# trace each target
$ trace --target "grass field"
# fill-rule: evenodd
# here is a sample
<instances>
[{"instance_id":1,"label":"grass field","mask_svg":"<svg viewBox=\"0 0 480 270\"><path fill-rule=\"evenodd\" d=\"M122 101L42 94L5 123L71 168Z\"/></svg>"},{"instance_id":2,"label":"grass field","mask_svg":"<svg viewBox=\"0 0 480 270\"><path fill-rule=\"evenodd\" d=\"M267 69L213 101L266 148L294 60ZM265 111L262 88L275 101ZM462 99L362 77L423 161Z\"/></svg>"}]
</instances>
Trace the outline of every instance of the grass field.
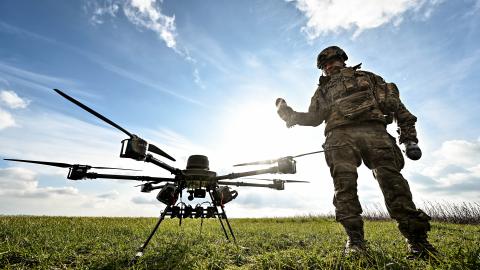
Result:
<instances>
[{"instance_id":1,"label":"grass field","mask_svg":"<svg viewBox=\"0 0 480 270\"><path fill-rule=\"evenodd\" d=\"M480 225L468 225L434 222L430 239L443 255L437 262L405 260L406 245L393 221L366 221L366 237L369 242L370 251L367 257L349 258L342 255L345 238L342 227L331 218L301 217L295 218L261 219L232 219L231 223L237 237L238 246L226 241L218 221L214 219L205 220L200 235L200 220L188 219L179 228L177 219L166 219L146 250L144 257L137 264L134 269L362 269L480 269ZM145 239L156 222L155 218L113 218L0 216L0 269L126 269L136 250Z\"/></svg>"}]
</instances>

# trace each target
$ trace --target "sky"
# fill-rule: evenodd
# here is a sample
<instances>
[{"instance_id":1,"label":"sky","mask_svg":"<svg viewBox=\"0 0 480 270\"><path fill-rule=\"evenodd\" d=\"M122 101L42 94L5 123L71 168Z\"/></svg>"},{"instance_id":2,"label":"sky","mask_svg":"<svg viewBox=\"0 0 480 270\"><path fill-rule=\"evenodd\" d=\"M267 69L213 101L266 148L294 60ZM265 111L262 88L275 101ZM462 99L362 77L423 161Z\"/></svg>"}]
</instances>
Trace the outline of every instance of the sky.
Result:
<instances>
[{"instance_id":1,"label":"sky","mask_svg":"<svg viewBox=\"0 0 480 270\"><path fill-rule=\"evenodd\" d=\"M126 136L58 95L51 89L58 88L109 118L124 128L158 146L176 158L178 162L163 161L182 170L189 155L201 154L209 156L211 170L221 174L239 171L231 164L298 154L319 150L324 141L323 126L286 128L284 122L276 115L275 99L282 96L296 111L306 111L321 74L316 67L316 57L323 48L333 45L341 46L349 56L347 66L362 63L362 69L377 73L389 82L395 82L408 109L418 117L417 127L423 156L419 161L408 160L402 173L409 182L415 202L421 207L425 202L456 203L480 201L480 76L480 0L364 0L297 0L203 1L143 0L22 1L4 0L0 2L0 159L0 215L133 216L156 216L164 206L156 200L154 193L140 193L135 181L101 180L70 181L66 179L67 169L3 161L4 157L140 169L134 174L168 177L169 173L151 164L119 158L120 143ZM296 175L265 175L269 178L308 180L309 184L287 184L284 191L238 187L239 197L225 206L230 217L272 217L325 214L333 212L333 184L323 154L298 158ZM383 196L371 172L362 165L359 169L359 196L365 211L383 204ZM393 123L387 130L396 137L396 128Z\"/></svg>"}]
</instances>

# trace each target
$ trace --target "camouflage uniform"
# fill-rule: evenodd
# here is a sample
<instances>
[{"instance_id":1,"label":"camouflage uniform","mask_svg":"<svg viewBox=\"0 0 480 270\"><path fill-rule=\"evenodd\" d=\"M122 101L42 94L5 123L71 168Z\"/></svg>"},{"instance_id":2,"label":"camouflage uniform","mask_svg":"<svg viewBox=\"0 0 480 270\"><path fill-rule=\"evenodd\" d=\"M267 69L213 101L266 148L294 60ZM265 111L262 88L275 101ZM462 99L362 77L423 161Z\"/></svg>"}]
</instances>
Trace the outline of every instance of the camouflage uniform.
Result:
<instances>
[{"instance_id":1,"label":"camouflage uniform","mask_svg":"<svg viewBox=\"0 0 480 270\"><path fill-rule=\"evenodd\" d=\"M404 159L395 139L386 132L386 125L394 120L398 123L400 136L400 143L409 142L418 142L415 129L416 117L407 110L400 100L397 87L392 83L387 83L379 76L373 73L359 70L358 67L345 67L330 76L321 76L318 87L311 100L308 113L296 112L287 106L289 112L286 121L288 126L298 125L311 126L317 126L325 121L326 125L325 131L326 141L324 145L326 162L330 168L330 172L334 182L335 193L333 201L336 211L336 220L343 225L349 237L349 241L359 244L363 244L363 222L361 217L362 209L357 194L357 169L363 161L367 167L371 169L382 190L387 208L391 217L395 219L401 232L410 242L426 240L427 232L430 228L428 215L416 207L412 200L412 196L408 183L400 172L404 165Z\"/></svg>"}]
</instances>

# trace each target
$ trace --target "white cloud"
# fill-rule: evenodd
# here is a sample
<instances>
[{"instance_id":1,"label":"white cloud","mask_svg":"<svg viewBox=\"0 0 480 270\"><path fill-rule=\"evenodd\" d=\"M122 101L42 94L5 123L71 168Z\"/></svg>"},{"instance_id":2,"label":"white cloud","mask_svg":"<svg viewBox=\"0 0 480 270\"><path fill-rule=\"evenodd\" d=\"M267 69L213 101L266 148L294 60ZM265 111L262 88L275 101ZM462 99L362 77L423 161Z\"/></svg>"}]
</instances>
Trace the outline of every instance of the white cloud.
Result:
<instances>
[{"instance_id":1,"label":"white cloud","mask_svg":"<svg viewBox=\"0 0 480 270\"><path fill-rule=\"evenodd\" d=\"M30 170L22 168L14 167L10 168L0 169L0 191L11 190L19 190L26 189L31 190L36 188L37 184L36 177L36 173Z\"/></svg>"},{"instance_id":2,"label":"white cloud","mask_svg":"<svg viewBox=\"0 0 480 270\"><path fill-rule=\"evenodd\" d=\"M156 33L160 39L164 41L168 48L176 49L177 42L176 39L176 35L175 16L168 16L162 13L160 6L156 0L104 0L101 4L95 1L90 1L86 3L85 10L92 13L90 20L92 24L104 24L103 17L107 16L116 17L121 7L123 8L123 12L128 20L136 26L150 30Z\"/></svg>"},{"instance_id":3,"label":"white cloud","mask_svg":"<svg viewBox=\"0 0 480 270\"><path fill-rule=\"evenodd\" d=\"M166 45L180 55L187 61L192 63L196 63L196 60L192 57L187 49L178 49L176 37L177 35L175 21L175 16L168 16L162 13L160 6L157 4L157 0L127 0L123 7L124 12L129 21L139 27L142 27L150 30L156 33L160 39L164 41ZM193 72L194 82L201 88L206 88L201 79L199 72L196 67Z\"/></svg>"},{"instance_id":4,"label":"white cloud","mask_svg":"<svg viewBox=\"0 0 480 270\"><path fill-rule=\"evenodd\" d=\"M147 204L155 205L159 204L159 202L153 198L147 198L144 196L134 196L131 201L136 204L144 205Z\"/></svg>"},{"instance_id":5,"label":"white cloud","mask_svg":"<svg viewBox=\"0 0 480 270\"><path fill-rule=\"evenodd\" d=\"M124 12L127 18L135 25L154 31L166 44L170 48L176 48L176 37L175 16L169 16L162 14L161 10L156 0L130 0L125 2L124 7Z\"/></svg>"},{"instance_id":6,"label":"white cloud","mask_svg":"<svg viewBox=\"0 0 480 270\"><path fill-rule=\"evenodd\" d=\"M110 192L104 193L97 195L97 198L109 200L107 199L115 199L119 198L120 194L117 190L114 190Z\"/></svg>"},{"instance_id":7,"label":"white cloud","mask_svg":"<svg viewBox=\"0 0 480 270\"><path fill-rule=\"evenodd\" d=\"M38 187L37 174L30 170L18 167L10 167L8 168L0 169L0 194L3 196L22 198L45 198L54 195L78 195L78 190L71 187Z\"/></svg>"},{"instance_id":8,"label":"white cloud","mask_svg":"<svg viewBox=\"0 0 480 270\"><path fill-rule=\"evenodd\" d=\"M0 93L0 101L10 108L12 109L25 108L27 107L30 101L20 98L14 91L8 90L2 90Z\"/></svg>"},{"instance_id":9,"label":"white cloud","mask_svg":"<svg viewBox=\"0 0 480 270\"><path fill-rule=\"evenodd\" d=\"M0 103L5 105L11 109L26 108L30 101L20 98L14 91L8 90L2 90L0 93ZM0 130L10 127L16 126L16 122L14 118L10 112L3 110L0 106Z\"/></svg>"},{"instance_id":10,"label":"white cloud","mask_svg":"<svg viewBox=\"0 0 480 270\"><path fill-rule=\"evenodd\" d=\"M478 193L480 189L480 139L476 141L458 140L452 140L443 142L440 148L431 154L429 159L423 161L423 166L411 174L411 179L422 186L424 191L431 195L436 194L438 199L438 193L445 195L452 199L463 200L478 199Z\"/></svg>"},{"instance_id":11,"label":"white cloud","mask_svg":"<svg viewBox=\"0 0 480 270\"><path fill-rule=\"evenodd\" d=\"M476 141L455 140L451 140L443 143L440 149L435 152L435 155L443 158L439 162L447 164L452 164L462 166L472 166L476 165L480 163L480 140Z\"/></svg>"},{"instance_id":12,"label":"white cloud","mask_svg":"<svg viewBox=\"0 0 480 270\"><path fill-rule=\"evenodd\" d=\"M102 18L106 15L110 16L115 17L119 10L119 4L115 3L115 1L113 0L107 0L101 5L97 2L87 2L87 6L92 6L93 8L93 14L90 19L91 24L103 24L104 22Z\"/></svg>"},{"instance_id":13,"label":"white cloud","mask_svg":"<svg viewBox=\"0 0 480 270\"><path fill-rule=\"evenodd\" d=\"M199 71L197 68L195 68L193 73L194 81L200 88L204 89L206 88L200 76Z\"/></svg>"},{"instance_id":14,"label":"white cloud","mask_svg":"<svg viewBox=\"0 0 480 270\"><path fill-rule=\"evenodd\" d=\"M85 9L93 9L92 13L91 22L95 24L103 24L102 17L107 16L116 17L121 5L123 8L123 12L129 21L141 29L147 29L156 33L160 39L165 42L166 46L172 49L185 60L193 64L197 62L186 48L178 48L177 39L176 40L177 34L175 22L175 16L168 16L162 13L159 2L163 1L151 0L107 0L101 5L96 2L87 2ZM205 88L205 86L201 79L198 68L194 68L192 75L195 83L201 88Z\"/></svg>"},{"instance_id":15,"label":"white cloud","mask_svg":"<svg viewBox=\"0 0 480 270\"><path fill-rule=\"evenodd\" d=\"M474 142L462 140L452 140L443 142L440 148L431 154L436 157L434 162L422 170L422 174L436 179L440 178L445 179L453 176L470 172L470 169L480 165L480 140Z\"/></svg>"},{"instance_id":16,"label":"white cloud","mask_svg":"<svg viewBox=\"0 0 480 270\"><path fill-rule=\"evenodd\" d=\"M10 193L9 195L12 195L23 198L47 198L51 197L55 198L57 196L55 195L74 196L79 195L79 193L78 189L71 187L45 187L39 188L39 187L33 190L19 190L15 192Z\"/></svg>"},{"instance_id":17,"label":"white cloud","mask_svg":"<svg viewBox=\"0 0 480 270\"><path fill-rule=\"evenodd\" d=\"M286 0L296 2L296 7L307 17L307 23L301 30L306 33L308 38L312 40L331 32L336 33L342 30L354 30L353 38L360 34L365 30L372 29L391 22L395 25L399 25L403 18L403 14L409 10L416 12L423 11L424 17L429 17L433 11L433 7L444 1L441 0L391 0L387 1L379 0L366 0L362 1L350 0Z\"/></svg>"},{"instance_id":18,"label":"white cloud","mask_svg":"<svg viewBox=\"0 0 480 270\"><path fill-rule=\"evenodd\" d=\"M11 127L16 125L16 123L12 115L8 112L0 108L0 130L7 128L7 127Z\"/></svg>"}]
</instances>

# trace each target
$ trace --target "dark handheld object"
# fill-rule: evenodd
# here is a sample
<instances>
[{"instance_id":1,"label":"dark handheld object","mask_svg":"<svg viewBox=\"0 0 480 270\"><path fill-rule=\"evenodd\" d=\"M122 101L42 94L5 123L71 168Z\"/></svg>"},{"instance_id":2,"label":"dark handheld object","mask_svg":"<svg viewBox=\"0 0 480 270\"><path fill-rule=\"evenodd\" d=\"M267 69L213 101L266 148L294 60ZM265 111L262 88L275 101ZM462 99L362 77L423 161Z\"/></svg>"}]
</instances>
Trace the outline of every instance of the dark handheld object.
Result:
<instances>
[{"instance_id":1,"label":"dark handheld object","mask_svg":"<svg viewBox=\"0 0 480 270\"><path fill-rule=\"evenodd\" d=\"M278 107L286 105L285 106L287 105L286 101L282 98L277 98L275 102L275 105Z\"/></svg>"},{"instance_id":2,"label":"dark handheld object","mask_svg":"<svg viewBox=\"0 0 480 270\"><path fill-rule=\"evenodd\" d=\"M421 158L422 154L422 152L420 148L416 143L412 142L408 142L405 147L406 147L405 151L408 158L412 160L418 160Z\"/></svg>"},{"instance_id":3,"label":"dark handheld object","mask_svg":"<svg viewBox=\"0 0 480 270\"><path fill-rule=\"evenodd\" d=\"M286 101L282 98L277 98L275 102L277 110L277 113L281 119L285 121L288 128L292 127L296 124L293 120L294 111L292 108L287 105Z\"/></svg>"}]
</instances>

